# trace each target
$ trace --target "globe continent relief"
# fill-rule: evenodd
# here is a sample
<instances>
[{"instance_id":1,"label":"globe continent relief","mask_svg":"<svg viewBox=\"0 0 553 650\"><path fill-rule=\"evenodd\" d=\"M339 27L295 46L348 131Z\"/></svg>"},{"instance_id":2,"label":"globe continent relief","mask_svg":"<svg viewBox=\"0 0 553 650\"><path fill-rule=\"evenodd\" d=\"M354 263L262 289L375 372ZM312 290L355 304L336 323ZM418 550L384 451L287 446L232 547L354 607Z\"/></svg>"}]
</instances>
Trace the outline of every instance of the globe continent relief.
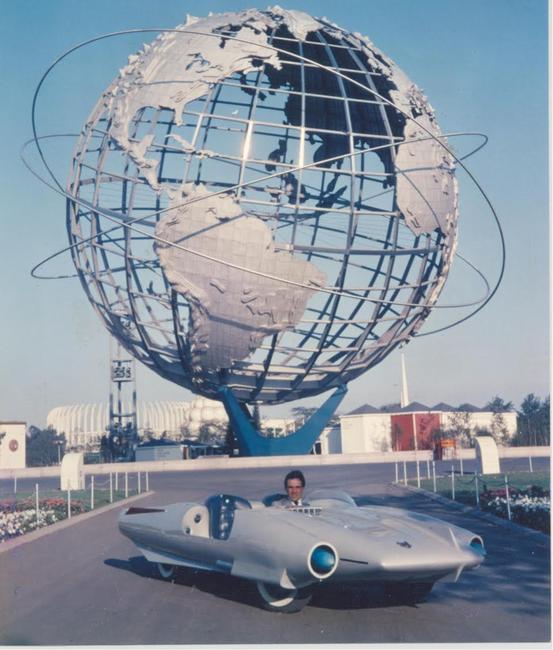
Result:
<instances>
[{"instance_id":1,"label":"globe continent relief","mask_svg":"<svg viewBox=\"0 0 553 650\"><path fill-rule=\"evenodd\" d=\"M68 185L68 224L74 260L90 301L109 329L133 355L160 375L206 397L217 397L220 386L230 386L238 400L277 403L317 394L350 381L379 362L418 331L435 303L449 271L456 244L458 208L454 163L427 99L396 65L362 35L349 33L329 21L275 6L264 11L252 10L187 19L185 24L163 33L132 57L103 94L86 123L76 149Z\"/></svg>"}]
</instances>

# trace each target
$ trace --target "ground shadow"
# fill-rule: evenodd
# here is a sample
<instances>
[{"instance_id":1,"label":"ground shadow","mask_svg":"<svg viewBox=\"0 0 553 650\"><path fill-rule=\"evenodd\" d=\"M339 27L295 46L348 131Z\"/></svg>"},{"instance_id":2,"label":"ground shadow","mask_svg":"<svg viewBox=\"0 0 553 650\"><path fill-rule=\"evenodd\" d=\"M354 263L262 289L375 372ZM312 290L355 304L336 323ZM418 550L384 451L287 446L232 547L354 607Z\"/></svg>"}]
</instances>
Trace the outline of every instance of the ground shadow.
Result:
<instances>
[{"instance_id":1,"label":"ground shadow","mask_svg":"<svg viewBox=\"0 0 553 650\"><path fill-rule=\"evenodd\" d=\"M323 583L314 589L311 606L325 609L342 610L357 610L361 609L372 610L384 608L403 606L417 607L425 601L434 598L431 594L417 602L410 600L407 596L393 595L386 592L384 585L379 583L366 584L341 584Z\"/></svg>"},{"instance_id":2,"label":"ground shadow","mask_svg":"<svg viewBox=\"0 0 553 650\"><path fill-rule=\"evenodd\" d=\"M118 569L128 571L140 577L168 582L204 592L216 597L262 609L262 604L257 594L254 582L220 573L193 569L185 567L177 567L171 579L162 578L155 564L146 560L143 556L134 556L126 560L111 558L104 561L105 565ZM360 585L350 584L323 583L314 587L310 606L318 608L339 610L372 609L402 605L417 607L416 603L386 593L383 585L377 583Z\"/></svg>"},{"instance_id":3,"label":"ground shadow","mask_svg":"<svg viewBox=\"0 0 553 650\"><path fill-rule=\"evenodd\" d=\"M155 563L150 562L142 556L134 556L126 560L111 558L104 561L107 566L131 572L141 577L157 580L161 582L169 582L186 587L193 588L220 598L254 606L259 606L252 582L216 572L198 570L185 567L177 567L171 579L162 578Z\"/></svg>"}]
</instances>

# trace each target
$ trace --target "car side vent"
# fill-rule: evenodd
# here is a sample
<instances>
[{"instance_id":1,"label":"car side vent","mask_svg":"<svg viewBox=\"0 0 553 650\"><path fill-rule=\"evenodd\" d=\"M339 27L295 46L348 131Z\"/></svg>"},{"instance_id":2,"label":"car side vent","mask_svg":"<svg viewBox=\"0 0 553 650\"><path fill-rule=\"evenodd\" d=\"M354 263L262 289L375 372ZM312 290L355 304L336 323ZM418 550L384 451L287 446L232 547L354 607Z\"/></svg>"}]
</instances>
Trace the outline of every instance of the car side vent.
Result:
<instances>
[{"instance_id":1,"label":"car side vent","mask_svg":"<svg viewBox=\"0 0 553 650\"><path fill-rule=\"evenodd\" d=\"M126 512L125 514L128 515L141 514L159 512L165 512L165 510L163 509L150 508L140 507L130 507Z\"/></svg>"}]
</instances>

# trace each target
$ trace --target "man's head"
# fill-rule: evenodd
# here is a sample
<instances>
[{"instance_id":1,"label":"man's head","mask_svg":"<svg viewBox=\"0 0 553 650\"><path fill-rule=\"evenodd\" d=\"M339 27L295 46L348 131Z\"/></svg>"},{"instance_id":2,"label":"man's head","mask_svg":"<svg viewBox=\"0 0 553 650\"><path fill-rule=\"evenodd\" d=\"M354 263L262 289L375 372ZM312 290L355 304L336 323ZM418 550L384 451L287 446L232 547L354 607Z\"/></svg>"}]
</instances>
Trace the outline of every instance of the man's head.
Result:
<instances>
[{"instance_id":1,"label":"man's head","mask_svg":"<svg viewBox=\"0 0 553 650\"><path fill-rule=\"evenodd\" d=\"M284 480L284 486L289 499L297 501L303 497L303 495L305 484L305 479L303 473L298 470L293 470L287 474Z\"/></svg>"}]
</instances>

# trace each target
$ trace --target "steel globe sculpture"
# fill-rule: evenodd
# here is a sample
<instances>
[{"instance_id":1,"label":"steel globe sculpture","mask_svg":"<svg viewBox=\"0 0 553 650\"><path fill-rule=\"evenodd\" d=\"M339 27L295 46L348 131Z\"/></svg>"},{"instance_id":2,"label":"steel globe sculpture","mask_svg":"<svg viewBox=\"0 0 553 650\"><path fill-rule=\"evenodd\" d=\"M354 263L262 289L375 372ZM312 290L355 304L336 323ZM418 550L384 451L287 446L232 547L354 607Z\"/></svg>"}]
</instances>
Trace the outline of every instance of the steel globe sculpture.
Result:
<instances>
[{"instance_id":1,"label":"steel globe sculpture","mask_svg":"<svg viewBox=\"0 0 553 650\"><path fill-rule=\"evenodd\" d=\"M180 31L163 34L130 59L93 110L77 146L69 186L69 224L76 265L91 301L109 328L128 350L159 374L205 396L217 397L220 384L231 386L238 400L276 403L316 394L349 381L377 363L420 328L444 284L455 246L457 207L453 160L440 143L441 134L429 103L404 74L366 39L308 15L276 8L211 16L203 20L189 19Z\"/></svg>"},{"instance_id":2,"label":"steel globe sculpture","mask_svg":"<svg viewBox=\"0 0 553 650\"><path fill-rule=\"evenodd\" d=\"M84 127L76 147L67 190L68 227L75 266L91 302L109 330L129 352L161 376L206 397L234 401L234 406L252 402L275 404L315 395L344 385L384 359L395 347L408 341L423 325L443 287L455 252L458 210L454 163L427 99L396 65L365 37L301 12L273 8L187 19L186 24L163 33L132 57L100 98Z\"/></svg>"}]
</instances>

